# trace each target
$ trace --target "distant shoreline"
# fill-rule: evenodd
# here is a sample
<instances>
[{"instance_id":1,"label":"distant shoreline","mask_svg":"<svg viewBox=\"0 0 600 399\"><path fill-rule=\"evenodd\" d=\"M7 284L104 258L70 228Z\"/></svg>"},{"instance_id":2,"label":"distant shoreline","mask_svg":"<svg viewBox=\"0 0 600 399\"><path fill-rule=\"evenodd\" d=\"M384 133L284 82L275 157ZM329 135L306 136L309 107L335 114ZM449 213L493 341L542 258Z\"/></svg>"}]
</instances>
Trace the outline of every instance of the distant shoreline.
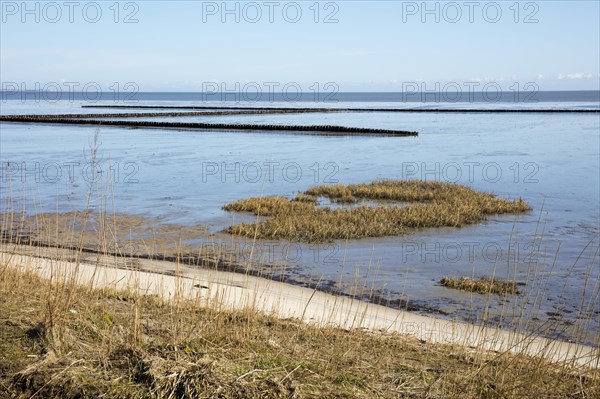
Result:
<instances>
[{"instance_id":1,"label":"distant shoreline","mask_svg":"<svg viewBox=\"0 0 600 399\"><path fill-rule=\"evenodd\" d=\"M279 102L294 103L336 104L342 102L420 103L425 104L476 104L480 103L493 104L524 104L528 105L551 102L558 103L600 103L600 90L579 90L545 91L533 90L517 91L495 86L485 90L484 86L464 87L458 86L460 90L456 91L440 90L439 86L436 91L372 92L346 92L334 90L316 91L292 90L288 93L281 90L258 87L260 91L248 91L242 86L233 86L229 85L215 86L215 90L194 92L190 91L140 91L137 87L133 90L118 92L96 85L88 92L74 91L57 83L58 90L44 90L40 87L30 90L6 90L0 90L0 100L5 101L35 101L39 98L43 101L83 101L88 102L109 101L113 102L126 101L172 101L240 103L275 103Z\"/></svg>"}]
</instances>

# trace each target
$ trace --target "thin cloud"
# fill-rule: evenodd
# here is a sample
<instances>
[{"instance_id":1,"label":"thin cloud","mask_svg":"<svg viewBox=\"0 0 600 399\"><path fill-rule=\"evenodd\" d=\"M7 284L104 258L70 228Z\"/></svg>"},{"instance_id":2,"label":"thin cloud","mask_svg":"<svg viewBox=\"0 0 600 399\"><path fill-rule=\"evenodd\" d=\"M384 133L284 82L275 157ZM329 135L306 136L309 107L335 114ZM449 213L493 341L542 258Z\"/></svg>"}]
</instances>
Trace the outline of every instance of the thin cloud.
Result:
<instances>
[{"instance_id":1,"label":"thin cloud","mask_svg":"<svg viewBox=\"0 0 600 399\"><path fill-rule=\"evenodd\" d=\"M593 78L593 75L579 72L575 72L577 73L565 74L559 74L557 78L560 80L574 80L589 79Z\"/></svg>"}]
</instances>

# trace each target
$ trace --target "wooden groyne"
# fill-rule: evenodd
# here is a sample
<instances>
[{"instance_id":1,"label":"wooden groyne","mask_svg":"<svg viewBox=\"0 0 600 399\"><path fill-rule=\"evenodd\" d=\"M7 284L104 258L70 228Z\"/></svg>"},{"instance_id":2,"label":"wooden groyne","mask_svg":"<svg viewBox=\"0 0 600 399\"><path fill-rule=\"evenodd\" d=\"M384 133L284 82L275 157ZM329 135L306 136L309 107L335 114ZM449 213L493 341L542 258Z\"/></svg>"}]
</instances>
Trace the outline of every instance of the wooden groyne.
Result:
<instances>
[{"instance_id":1,"label":"wooden groyne","mask_svg":"<svg viewBox=\"0 0 600 399\"><path fill-rule=\"evenodd\" d=\"M216 111L212 112L202 111L176 112L157 112L119 113L103 113L81 114L49 114L9 115L12 116L19 116L28 119L66 119L70 118L77 119L112 118L160 117L178 117L201 116L219 116L242 115L284 114L309 113L321 112L309 109L301 110L283 110L279 109L271 110L262 110L242 110Z\"/></svg>"},{"instance_id":2,"label":"wooden groyne","mask_svg":"<svg viewBox=\"0 0 600 399\"><path fill-rule=\"evenodd\" d=\"M409 109L376 109L360 108L358 109L346 109L346 111L363 112L387 112L410 113L545 113L543 114L554 113L561 114L565 113L569 114L578 113L600 113L600 109L595 110L593 109L583 109L579 110L573 109L455 109L446 109L442 108L430 109L423 108Z\"/></svg>"},{"instance_id":3,"label":"wooden groyne","mask_svg":"<svg viewBox=\"0 0 600 399\"><path fill-rule=\"evenodd\" d=\"M142 128L185 129L200 130L257 131L286 132L321 135L358 136L368 135L401 137L406 136L417 136L418 132L395 130L365 128L325 125L274 125L252 124L210 123L161 122L145 121L105 120L67 118L38 118L33 115L6 115L0 117L0 122L12 122L27 123L73 125L115 126L119 127Z\"/></svg>"},{"instance_id":4,"label":"wooden groyne","mask_svg":"<svg viewBox=\"0 0 600 399\"><path fill-rule=\"evenodd\" d=\"M408 113L572 113L600 113L600 109L554 109L550 108L542 109L496 109L482 108L472 109L450 108L316 108L306 107L302 108L294 107L234 107L212 106L179 106L123 105L83 105L82 108L128 109L166 109L195 110L233 110L244 111L248 110L265 111L311 112L321 112L325 113L334 112L385 112Z\"/></svg>"},{"instance_id":5,"label":"wooden groyne","mask_svg":"<svg viewBox=\"0 0 600 399\"><path fill-rule=\"evenodd\" d=\"M325 108L321 107L317 108L313 107L246 107L224 106L172 106L150 105L82 105L81 108L120 109L163 109L168 110L172 109L187 110L241 110L270 111L308 112L324 112L347 111L343 108Z\"/></svg>"}]
</instances>

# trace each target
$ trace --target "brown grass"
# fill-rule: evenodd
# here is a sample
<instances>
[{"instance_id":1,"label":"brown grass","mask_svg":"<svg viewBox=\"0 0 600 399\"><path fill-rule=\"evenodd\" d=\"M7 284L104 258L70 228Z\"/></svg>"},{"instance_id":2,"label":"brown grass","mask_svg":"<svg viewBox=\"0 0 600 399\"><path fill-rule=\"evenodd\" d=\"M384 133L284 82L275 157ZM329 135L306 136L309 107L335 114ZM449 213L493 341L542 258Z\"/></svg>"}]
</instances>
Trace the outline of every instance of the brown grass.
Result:
<instances>
[{"instance_id":1,"label":"brown grass","mask_svg":"<svg viewBox=\"0 0 600 399\"><path fill-rule=\"evenodd\" d=\"M445 287L483 294L512 295L517 295L521 293L518 289L519 283L514 281L509 281L491 277L482 277L478 279L474 279L466 277L457 278L447 277L443 277L440 282Z\"/></svg>"},{"instance_id":2,"label":"brown grass","mask_svg":"<svg viewBox=\"0 0 600 399\"><path fill-rule=\"evenodd\" d=\"M0 266L0 330L3 338L0 343L0 397L30 398L165 398L396 398L401 397L424 398L596 397L600 394L600 376L597 371L585 371L527 356L488 352L455 346L429 344L404 336L362 331L312 327L294 320L283 320L258 314L249 309L244 311L222 311L216 306L201 307L195 300L175 299L171 301L130 293L57 285L22 271ZM49 318L48 302L69 295L71 300L54 309L55 313Z\"/></svg>"},{"instance_id":3,"label":"brown grass","mask_svg":"<svg viewBox=\"0 0 600 399\"><path fill-rule=\"evenodd\" d=\"M399 236L421 228L444 227L457 227L482 222L487 215L527 212L530 208L521 198L514 200L499 198L490 193L480 192L462 185L439 182L382 180L368 184L317 186L308 190L291 200L284 197L253 197L228 204L223 208L228 211L250 212L258 216L269 217L266 221L231 226L226 231L232 234L261 239L282 239L307 242L322 242L338 239L357 239L369 237ZM351 204L354 206L337 208L318 206L318 199L324 197L338 203ZM367 205L363 201L378 201L376 206Z\"/></svg>"}]
</instances>

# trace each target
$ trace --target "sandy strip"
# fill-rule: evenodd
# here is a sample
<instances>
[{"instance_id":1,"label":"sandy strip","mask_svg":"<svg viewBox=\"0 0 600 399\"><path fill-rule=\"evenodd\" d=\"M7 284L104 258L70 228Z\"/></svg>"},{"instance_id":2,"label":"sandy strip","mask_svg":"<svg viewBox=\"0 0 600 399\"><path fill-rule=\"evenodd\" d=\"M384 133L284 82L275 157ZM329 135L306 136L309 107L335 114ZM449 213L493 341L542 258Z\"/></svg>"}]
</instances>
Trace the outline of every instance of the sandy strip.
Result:
<instances>
[{"instance_id":1,"label":"sandy strip","mask_svg":"<svg viewBox=\"0 0 600 399\"><path fill-rule=\"evenodd\" d=\"M87 258L82 261L78 268L74 262L53 260L43 253L47 248L28 249L16 255L8 246L3 245L0 251L0 262L18 268L29 270L43 277L53 279L76 278L79 284L97 288L127 289L168 298L180 297L198 300L202 303L224 309L243 309L249 307L282 318L294 318L321 326L333 326L349 329L354 328L407 334L428 342L456 344L502 352L520 352L535 356L542 356L553 361L567 361L579 366L600 367L600 348L596 348L503 330L425 316L355 300L261 278L241 274L180 266L170 262L135 259L135 270L128 269L122 258L106 257L100 260L100 268Z\"/></svg>"}]
</instances>

